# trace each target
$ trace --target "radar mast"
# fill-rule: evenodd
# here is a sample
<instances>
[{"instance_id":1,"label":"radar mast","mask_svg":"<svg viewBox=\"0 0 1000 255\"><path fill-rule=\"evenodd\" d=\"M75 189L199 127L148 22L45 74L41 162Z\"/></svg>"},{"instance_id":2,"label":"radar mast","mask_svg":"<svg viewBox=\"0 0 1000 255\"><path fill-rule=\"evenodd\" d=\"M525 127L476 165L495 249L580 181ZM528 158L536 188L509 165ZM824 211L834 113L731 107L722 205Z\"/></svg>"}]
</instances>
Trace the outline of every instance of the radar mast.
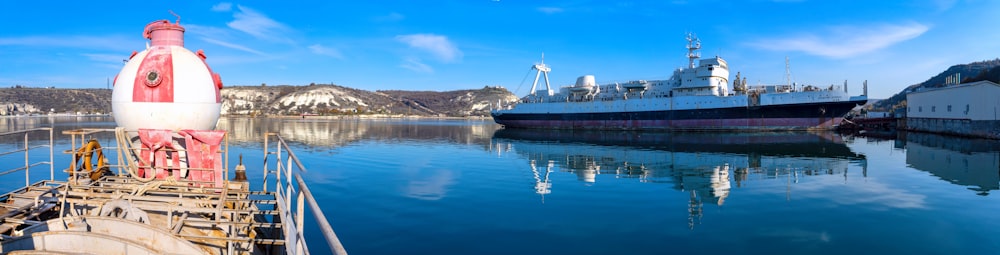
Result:
<instances>
[{"instance_id":1,"label":"radar mast","mask_svg":"<svg viewBox=\"0 0 1000 255\"><path fill-rule=\"evenodd\" d=\"M538 81L540 77L544 74L546 89L548 95L551 96L555 93L550 86L548 74L551 70L544 62L544 53L542 53L541 59L541 63L536 64L531 67L538 71L535 78L532 86L530 92L531 95L535 95Z\"/></svg>"},{"instance_id":2,"label":"radar mast","mask_svg":"<svg viewBox=\"0 0 1000 255\"><path fill-rule=\"evenodd\" d=\"M696 59L700 58L700 52L695 52L701 48L700 40L692 33L688 33L686 37L688 43L687 48L689 52L688 57L690 62L689 64L689 68L696 68L695 61Z\"/></svg>"}]
</instances>

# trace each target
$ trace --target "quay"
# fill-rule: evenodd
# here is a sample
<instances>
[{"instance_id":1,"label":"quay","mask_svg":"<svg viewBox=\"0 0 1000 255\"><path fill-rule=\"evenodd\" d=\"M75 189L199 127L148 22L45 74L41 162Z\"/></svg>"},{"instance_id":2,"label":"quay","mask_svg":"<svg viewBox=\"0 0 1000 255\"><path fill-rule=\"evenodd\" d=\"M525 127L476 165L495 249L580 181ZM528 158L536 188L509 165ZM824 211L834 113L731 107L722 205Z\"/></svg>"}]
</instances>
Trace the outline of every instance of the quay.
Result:
<instances>
[{"instance_id":1,"label":"quay","mask_svg":"<svg viewBox=\"0 0 1000 255\"><path fill-rule=\"evenodd\" d=\"M899 125L897 124L903 119L894 117L885 117L865 118L855 118L848 120L846 118L839 128L842 130L874 130L885 131L896 130Z\"/></svg>"}]
</instances>

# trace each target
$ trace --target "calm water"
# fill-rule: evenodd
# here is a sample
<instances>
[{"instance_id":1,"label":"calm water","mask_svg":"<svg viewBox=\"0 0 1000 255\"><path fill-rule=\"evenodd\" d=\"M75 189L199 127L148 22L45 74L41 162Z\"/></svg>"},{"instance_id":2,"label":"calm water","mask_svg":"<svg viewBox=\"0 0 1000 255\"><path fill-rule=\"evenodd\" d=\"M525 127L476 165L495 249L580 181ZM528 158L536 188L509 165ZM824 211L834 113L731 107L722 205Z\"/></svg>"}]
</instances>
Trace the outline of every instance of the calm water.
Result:
<instances>
[{"instance_id":1,"label":"calm water","mask_svg":"<svg viewBox=\"0 0 1000 255\"><path fill-rule=\"evenodd\" d=\"M1000 247L1000 143L913 133L884 139L848 137L830 133L694 134L504 130L487 121L427 120L306 120L222 119L219 127L230 130L234 153L243 153L252 178L258 172L263 131L279 132L292 142L310 170L305 176L350 254L997 254ZM54 125L59 129L112 126L109 118L0 118L0 130ZM11 187L23 185L23 173L0 177L0 186ZM309 229L314 254L328 253L315 229ZM68 159L57 159L57 166L68 165ZM11 147L14 139L6 139L3 146ZM57 150L68 149L67 143L59 143Z\"/></svg>"}]
</instances>

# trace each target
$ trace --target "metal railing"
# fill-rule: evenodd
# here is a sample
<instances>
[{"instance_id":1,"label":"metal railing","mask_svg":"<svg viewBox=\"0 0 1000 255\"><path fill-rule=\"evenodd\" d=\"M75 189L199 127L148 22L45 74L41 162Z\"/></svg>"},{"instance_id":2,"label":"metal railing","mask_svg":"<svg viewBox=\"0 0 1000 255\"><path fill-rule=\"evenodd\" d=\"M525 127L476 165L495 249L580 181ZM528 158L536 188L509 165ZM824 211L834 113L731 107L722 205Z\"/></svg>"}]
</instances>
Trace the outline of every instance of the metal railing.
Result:
<instances>
[{"instance_id":1,"label":"metal railing","mask_svg":"<svg viewBox=\"0 0 1000 255\"><path fill-rule=\"evenodd\" d=\"M25 175L25 186L30 186L30 168L41 165L49 165L50 175L49 181L54 181L54 154L53 150L54 146L54 136L52 128L36 128L30 129L0 133L0 138L12 137L18 135L23 135L24 139L22 148L0 152L0 156L4 156L20 152L23 152L24 156L24 166L0 172L0 176L2 176L20 171L24 171ZM35 145L31 145L29 141L29 134L39 131L47 131L49 135L48 144ZM29 152L38 148L49 148L49 154L48 161L30 162Z\"/></svg>"},{"instance_id":2,"label":"metal railing","mask_svg":"<svg viewBox=\"0 0 1000 255\"><path fill-rule=\"evenodd\" d=\"M308 187L301 177L300 172L307 172L306 168L295 155L286 142L279 134L270 132L265 135L264 144L264 172L263 191L268 192L268 177L273 173L275 177L274 183L277 205L280 209L282 222L286 223L284 230L286 254L308 254L304 231L304 207L307 203L332 253L339 255L346 255L347 253ZM277 144L274 151L268 151L270 137L275 136ZM275 169L269 170L268 160L273 153L275 160Z\"/></svg>"}]
</instances>

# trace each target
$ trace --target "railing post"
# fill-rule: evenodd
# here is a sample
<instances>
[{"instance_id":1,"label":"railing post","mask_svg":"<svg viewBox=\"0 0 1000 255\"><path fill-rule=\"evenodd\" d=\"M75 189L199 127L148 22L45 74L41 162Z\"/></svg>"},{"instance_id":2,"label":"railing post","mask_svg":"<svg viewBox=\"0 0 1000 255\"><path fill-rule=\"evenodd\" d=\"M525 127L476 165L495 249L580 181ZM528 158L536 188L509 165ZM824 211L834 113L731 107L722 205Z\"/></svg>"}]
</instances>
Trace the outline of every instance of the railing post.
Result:
<instances>
[{"instance_id":1,"label":"railing post","mask_svg":"<svg viewBox=\"0 0 1000 255\"><path fill-rule=\"evenodd\" d=\"M29 133L27 132L25 133L24 134L24 156L25 162L24 160L25 168L25 185L26 187L30 185L30 171L29 166L30 168L29 157L28 135Z\"/></svg>"},{"instance_id":2,"label":"railing post","mask_svg":"<svg viewBox=\"0 0 1000 255\"><path fill-rule=\"evenodd\" d=\"M288 159L288 165L286 169L285 170L287 174L285 177L287 180L285 184L286 184L285 191L284 196L285 194L286 209L291 210L292 210L292 200L293 192L292 181L290 165L291 165L291 159Z\"/></svg>"},{"instance_id":3,"label":"railing post","mask_svg":"<svg viewBox=\"0 0 1000 255\"><path fill-rule=\"evenodd\" d=\"M281 189L281 179L282 171L281 173L282 161L282 151L281 151L283 140L280 135L276 135L277 139L276 144L276 160L277 158L276 165L275 173L276 181L275 179L276 187L276 192L279 192Z\"/></svg>"},{"instance_id":4,"label":"railing post","mask_svg":"<svg viewBox=\"0 0 1000 255\"><path fill-rule=\"evenodd\" d=\"M269 141L270 133L265 133L264 144L264 153L263 157L264 161L263 168L263 181L262 190L266 195L268 188L267 190L268 170L268 165L267 163L269 155L268 146Z\"/></svg>"},{"instance_id":5,"label":"railing post","mask_svg":"<svg viewBox=\"0 0 1000 255\"><path fill-rule=\"evenodd\" d=\"M50 127L49 129L48 127L49 133L49 155L50 175L50 181L55 181L54 178L54 129Z\"/></svg>"},{"instance_id":6,"label":"railing post","mask_svg":"<svg viewBox=\"0 0 1000 255\"><path fill-rule=\"evenodd\" d=\"M296 203L297 203L296 218L296 226L299 233L296 233L298 242L297 247L298 247L297 254L305 254L304 251L305 242L304 241L304 195L300 189L298 193Z\"/></svg>"},{"instance_id":7,"label":"railing post","mask_svg":"<svg viewBox=\"0 0 1000 255\"><path fill-rule=\"evenodd\" d=\"M224 152L216 152L222 154L224 162L223 173L222 180L224 184L224 187L229 187L229 183L231 178L229 174L229 151L230 153L229 146L229 132L224 133Z\"/></svg>"},{"instance_id":8,"label":"railing post","mask_svg":"<svg viewBox=\"0 0 1000 255\"><path fill-rule=\"evenodd\" d=\"M68 181L72 184L77 184L76 180L75 179L76 173L76 169L75 165L78 160L76 150L76 145L75 147L76 141L76 134L71 134L71 145L70 152L72 160L71 159L70 166L70 175L68 179Z\"/></svg>"}]
</instances>

